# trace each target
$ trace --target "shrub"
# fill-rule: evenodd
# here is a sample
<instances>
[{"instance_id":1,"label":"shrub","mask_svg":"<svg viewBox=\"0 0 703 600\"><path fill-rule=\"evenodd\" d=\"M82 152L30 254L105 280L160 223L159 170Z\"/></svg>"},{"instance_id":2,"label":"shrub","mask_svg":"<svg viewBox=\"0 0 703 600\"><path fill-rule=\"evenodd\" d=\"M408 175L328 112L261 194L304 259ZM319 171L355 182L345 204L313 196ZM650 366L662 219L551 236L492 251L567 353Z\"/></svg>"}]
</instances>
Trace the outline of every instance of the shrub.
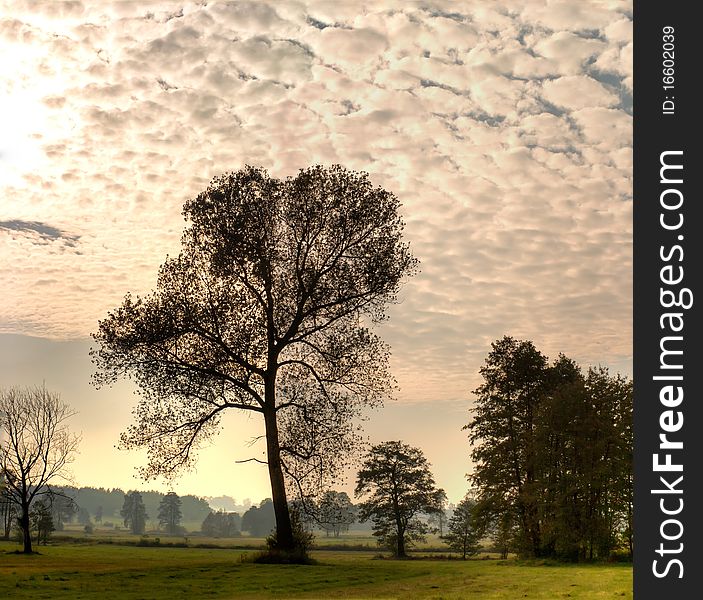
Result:
<instances>
[{"instance_id":1,"label":"shrub","mask_svg":"<svg viewBox=\"0 0 703 600\"><path fill-rule=\"evenodd\" d=\"M295 547L293 551L281 549L278 544L277 532L274 530L266 539L267 551L259 554L253 558L253 562L268 564L274 563L279 564L315 564L308 554L314 545L314 534L306 528L299 512L295 507L290 510L291 523Z\"/></svg>"}]
</instances>

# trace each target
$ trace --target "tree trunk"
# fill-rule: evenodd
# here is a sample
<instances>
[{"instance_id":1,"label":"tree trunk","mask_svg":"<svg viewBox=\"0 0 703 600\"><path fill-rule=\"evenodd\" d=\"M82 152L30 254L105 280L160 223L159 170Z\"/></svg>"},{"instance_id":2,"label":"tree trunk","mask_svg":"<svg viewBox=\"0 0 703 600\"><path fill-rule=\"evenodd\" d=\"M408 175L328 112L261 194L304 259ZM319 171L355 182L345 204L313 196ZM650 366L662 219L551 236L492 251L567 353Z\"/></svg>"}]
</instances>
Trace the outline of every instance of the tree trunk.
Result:
<instances>
[{"instance_id":1,"label":"tree trunk","mask_svg":"<svg viewBox=\"0 0 703 600\"><path fill-rule=\"evenodd\" d=\"M397 556L400 558L405 558L406 556L405 544L404 537L404 533L400 533L398 536L397 551Z\"/></svg>"},{"instance_id":2,"label":"tree trunk","mask_svg":"<svg viewBox=\"0 0 703 600\"><path fill-rule=\"evenodd\" d=\"M26 554L32 554L32 542L30 529L29 508L29 504L22 504L22 513L19 522L23 537L23 552Z\"/></svg>"},{"instance_id":3,"label":"tree trunk","mask_svg":"<svg viewBox=\"0 0 703 600\"><path fill-rule=\"evenodd\" d=\"M295 547L285 487L284 476L280 460L280 449L276 416L275 405L272 401L269 405L269 387L268 382L266 386L267 405L264 414L267 444L267 455L268 467L271 485L273 506L276 520L276 536L278 548L282 550L293 551ZM272 389L272 398L274 393Z\"/></svg>"},{"instance_id":4,"label":"tree trunk","mask_svg":"<svg viewBox=\"0 0 703 600\"><path fill-rule=\"evenodd\" d=\"M398 522L397 527L397 557L402 558L406 558L406 552L404 536L405 530Z\"/></svg>"}]
</instances>

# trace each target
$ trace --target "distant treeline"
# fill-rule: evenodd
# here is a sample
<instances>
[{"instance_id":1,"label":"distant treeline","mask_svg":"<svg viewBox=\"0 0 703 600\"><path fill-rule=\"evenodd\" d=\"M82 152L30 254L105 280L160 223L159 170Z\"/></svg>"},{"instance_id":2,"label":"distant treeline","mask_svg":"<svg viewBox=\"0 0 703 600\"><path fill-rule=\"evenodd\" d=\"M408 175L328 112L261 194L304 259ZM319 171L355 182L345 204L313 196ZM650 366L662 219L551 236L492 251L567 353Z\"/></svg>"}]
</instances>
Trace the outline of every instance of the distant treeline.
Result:
<instances>
[{"instance_id":1,"label":"distant treeline","mask_svg":"<svg viewBox=\"0 0 703 600\"><path fill-rule=\"evenodd\" d=\"M119 523L122 519L120 512L123 508L125 496L132 490L126 491L120 488L75 487L68 486L52 488L57 492L74 502L73 511L69 507L61 521L71 522L87 512L91 520L99 523L107 520ZM180 496L182 520L188 522L202 522L212 509L206 500L193 495ZM157 519L160 505L166 494L155 491L140 491L147 515L147 519L153 521ZM65 506L66 502L58 504Z\"/></svg>"},{"instance_id":2,"label":"distant treeline","mask_svg":"<svg viewBox=\"0 0 703 600\"><path fill-rule=\"evenodd\" d=\"M244 533L258 537L266 536L276 527L272 499L265 499L255 506L248 501L238 506L230 496L216 497L213 508L206 499L192 495L178 496L180 514L178 524L188 524L187 530L192 533L200 532L211 537L233 537ZM65 486L52 488L52 496L49 502L53 529L60 531L67 524L114 526L131 528L125 523L126 498L135 490L124 490L120 488L84 487ZM336 501L328 506L322 502L317 521L308 520L307 525L335 536L349 529L369 529L370 525L359 523L356 518L356 509L345 492L328 492L326 498L329 503ZM155 491L139 491L140 501L146 514L144 529L157 528L166 494ZM228 505L239 510L214 510L222 505L225 498ZM7 536L11 519L8 518Z\"/></svg>"}]
</instances>

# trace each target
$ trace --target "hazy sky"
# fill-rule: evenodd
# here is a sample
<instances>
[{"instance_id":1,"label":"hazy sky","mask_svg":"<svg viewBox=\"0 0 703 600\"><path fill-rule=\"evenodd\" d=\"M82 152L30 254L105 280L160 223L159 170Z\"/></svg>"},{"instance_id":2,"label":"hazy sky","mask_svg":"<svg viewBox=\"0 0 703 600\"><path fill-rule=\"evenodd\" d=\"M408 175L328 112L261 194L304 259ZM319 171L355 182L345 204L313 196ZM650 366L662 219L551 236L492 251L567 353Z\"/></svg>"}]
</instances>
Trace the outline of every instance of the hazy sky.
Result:
<instances>
[{"instance_id":1,"label":"hazy sky","mask_svg":"<svg viewBox=\"0 0 703 600\"><path fill-rule=\"evenodd\" d=\"M403 204L407 239L421 263L421 273L407 283L380 335L393 346L393 370L401 386L397 402L374 414L366 429L373 442L397 438L424 448L440 484L455 502L465 493L469 447L461 428L467 421L480 367L494 340L506 334L532 341L551 358L562 352L584 365L602 364L629 376L632 368L632 3L628 1L325 2L303 1L239 2L29 2L0 0L0 381L0 386L46 382L78 411L71 424L83 433L82 451L73 466L77 484L138 487L132 469L142 458L113 449L136 401L130 383L97 392L90 386L89 333L126 292L145 293L154 287L157 268L166 255L178 253L183 202L205 188L213 176L253 163L281 178L313 163L334 163L369 172L373 182L394 192ZM260 431L257 420L233 413L213 446L202 453L197 472L183 478L176 491L260 499L270 494L264 467L234 463L264 450L244 443Z\"/></svg>"}]
</instances>

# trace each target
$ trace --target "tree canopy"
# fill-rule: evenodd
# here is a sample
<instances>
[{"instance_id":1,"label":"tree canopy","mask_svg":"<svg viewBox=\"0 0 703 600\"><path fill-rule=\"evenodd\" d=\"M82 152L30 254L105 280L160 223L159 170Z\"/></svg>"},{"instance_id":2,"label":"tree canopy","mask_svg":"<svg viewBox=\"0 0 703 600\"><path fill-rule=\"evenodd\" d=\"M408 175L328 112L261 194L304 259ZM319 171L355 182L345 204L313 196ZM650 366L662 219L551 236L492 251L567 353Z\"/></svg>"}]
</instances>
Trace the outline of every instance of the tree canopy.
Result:
<instances>
[{"instance_id":1,"label":"tree canopy","mask_svg":"<svg viewBox=\"0 0 703 600\"><path fill-rule=\"evenodd\" d=\"M343 532L348 530L350 525L356 520L356 512L355 508L346 492L340 492L332 490L327 490L314 508L313 521L329 535L331 532L336 538Z\"/></svg>"},{"instance_id":2,"label":"tree canopy","mask_svg":"<svg viewBox=\"0 0 703 600\"><path fill-rule=\"evenodd\" d=\"M355 496L368 498L359 505L359 517L361 521L372 520L374 533L381 544L392 550L397 557L405 557L408 545L423 540L428 528L425 522L418 518L422 514L428 515L439 511L446 494L443 490L436 488L429 464L420 449L412 447L400 441L389 441L371 447L357 476Z\"/></svg>"},{"instance_id":3,"label":"tree canopy","mask_svg":"<svg viewBox=\"0 0 703 600\"><path fill-rule=\"evenodd\" d=\"M480 547L479 543L482 534L482 530L477 523L474 513L476 504L474 500L467 496L455 508L448 524L448 532L442 537L452 550L461 554L463 559L478 553Z\"/></svg>"},{"instance_id":4,"label":"tree canopy","mask_svg":"<svg viewBox=\"0 0 703 600\"><path fill-rule=\"evenodd\" d=\"M135 412L136 423L121 437L123 447L146 447L150 459L143 476L171 475L193 463L195 449L217 430L222 410L237 409L261 414L266 430L267 458L280 545L284 549L293 545L284 475L288 476L302 495L336 476L341 458L351 456L359 438L353 420L361 416L362 407L378 405L394 391L388 367L389 349L368 327L385 318L385 307L396 300L402 278L414 273L417 262L402 239L403 223L398 213L399 203L393 193L373 187L366 174L335 167L314 166L284 180L270 177L264 169L250 167L215 178L207 190L185 204L183 213L187 221L180 254L161 265L155 292L143 297L126 296L122 305L101 321L94 337L99 346L92 355L98 369L94 380L99 386L127 375L137 382L142 397Z\"/></svg>"},{"instance_id":5,"label":"tree canopy","mask_svg":"<svg viewBox=\"0 0 703 600\"><path fill-rule=\"evenodd\" d=\"M124 501L122 509L120 513L123 518L124 526L129 528L133 534L139 535L144 533L146 528L146 521L148 517L141 494L135 490L124 496Z\"/></svg>"},{"instance_id":6,"label":"tree canopy","mask_svg":"<svg viewBox=\"0 0 703 600\"><path fill-rule=\"evenodd\" d=\"M166 494L161 500L158 511L158 515L159 525L165 527L166 532L171 535L175 535L179 533L182 516L181 507L181 499L176 493L171 491Z\"/></svg>"},{"instance_id":7,"label":"tree canopy","mask_svg":"<svg viewBox=\"0 0 703 600\"><path fill-rule=\"evenodd\" d=\"M605 368L590 368L585 376L575 362L561 355L551 364L530 341L521 341L507 336L495 342L480 372L484 382L474 392L477 397L472 420L467 427L472 445L471 455L474 465L471 480L477 491L477 513L500 540L503 553L508 546L521 554L533 556L556 556L569 559L606 557L619 546L632 550L632 382L620 376L611 376Z\"/></svg>"}]
</instances>

